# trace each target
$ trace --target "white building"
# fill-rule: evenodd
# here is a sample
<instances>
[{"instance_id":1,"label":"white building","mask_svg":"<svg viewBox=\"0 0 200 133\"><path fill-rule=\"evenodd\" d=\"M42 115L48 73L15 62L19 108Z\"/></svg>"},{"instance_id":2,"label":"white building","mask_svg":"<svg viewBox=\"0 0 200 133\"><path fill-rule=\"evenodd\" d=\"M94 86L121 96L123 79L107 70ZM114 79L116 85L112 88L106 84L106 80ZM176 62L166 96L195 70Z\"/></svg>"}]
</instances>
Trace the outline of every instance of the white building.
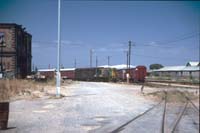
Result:
<instances>
[{"instance_id":1,"label":"white building","mask_svg":"<svg viewBox=\"0 0 200 133\"><path fill-rule=\"evenodd\" d=\"M189 62L184 66L166 66L160 69L154 70L151 71L151 75L161 76L163 77L168 76L166 77L182 78L192 78L199 79L200 73L200 63L198 62Z\"/></svg>"}]
</instances>

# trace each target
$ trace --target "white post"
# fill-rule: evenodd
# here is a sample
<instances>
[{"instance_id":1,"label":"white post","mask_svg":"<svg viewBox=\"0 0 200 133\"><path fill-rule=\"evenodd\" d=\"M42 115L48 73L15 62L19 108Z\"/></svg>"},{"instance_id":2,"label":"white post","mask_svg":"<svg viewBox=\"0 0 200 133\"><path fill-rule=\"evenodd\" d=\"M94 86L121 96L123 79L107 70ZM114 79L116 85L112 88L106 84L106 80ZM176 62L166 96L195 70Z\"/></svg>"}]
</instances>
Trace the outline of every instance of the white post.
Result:
<instances>
[{"instance_id":1,"label":"white post","mask_svg":"<svg viewBox=\"0 0 200 133\"><path fill-rule=\"evenodd\" d=\"M129 77L130 79L129 74L128 72L126 75L127 80L127 84L129 84Z\"/></svg>"},{"instance_id":2,"label":"white post","mask_svg":"<svg viewBox=\"0 0 200 133\"><path fill-rule=\"evenodd\" d=\"M60 97L60 12L61 4L60 0L58 0L58 39L57 54L57 70L56 85L56 97Z\"/></svg>"}]
</instances>

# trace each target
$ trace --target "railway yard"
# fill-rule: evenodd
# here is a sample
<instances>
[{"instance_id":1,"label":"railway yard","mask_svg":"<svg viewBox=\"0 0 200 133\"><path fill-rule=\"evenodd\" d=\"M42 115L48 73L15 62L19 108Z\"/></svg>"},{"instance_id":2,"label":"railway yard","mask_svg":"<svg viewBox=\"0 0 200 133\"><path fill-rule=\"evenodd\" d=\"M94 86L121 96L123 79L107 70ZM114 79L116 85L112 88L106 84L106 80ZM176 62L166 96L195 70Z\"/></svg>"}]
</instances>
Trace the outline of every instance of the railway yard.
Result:
<instances>
[{"instance_id":1,"label":"railway yard","mask_svg":"<svg viewBox=\"0 0 200 133\"><path fill-rule=\"evenodd\" d=\"M105 0L107 1L83 0L74 1L68 0L42 0L38 3L33 0L23 0L17 1L5 0L1 0L0 9L0 126L0 133L199 133L200 118L199 114L200 98L200 62L199 58L200 36L200 1L195 1L121 1Z\"/></svg>"},{"instance_id":2,"label":"railway yard","mask_svg":"<svg viewBox=\"0 0 200 133\"><path fill-rule=\"evenodd\" d=\"M175 86L149 86L145 85L142 90L142 85L137 84L115 83L91 82L73 81L69 84L63 84L61 90L62 98L57 99L50 94L54 94L55 87L43 88L46 93L48 88L48 95L42 95L36 98L16 100L10 103L10 112L9 116L8 129L0 131L3 133L14 133L18 132L22 133L29 132L34 133L53 132L51 133L59 132L82 133L86 132L103 133L115 133L120 132L127 133L131 133L135 132L140 133L167 133L171 132L188 133L199 133L199 88L195 87Z\"/></svg>"}]
</instances>

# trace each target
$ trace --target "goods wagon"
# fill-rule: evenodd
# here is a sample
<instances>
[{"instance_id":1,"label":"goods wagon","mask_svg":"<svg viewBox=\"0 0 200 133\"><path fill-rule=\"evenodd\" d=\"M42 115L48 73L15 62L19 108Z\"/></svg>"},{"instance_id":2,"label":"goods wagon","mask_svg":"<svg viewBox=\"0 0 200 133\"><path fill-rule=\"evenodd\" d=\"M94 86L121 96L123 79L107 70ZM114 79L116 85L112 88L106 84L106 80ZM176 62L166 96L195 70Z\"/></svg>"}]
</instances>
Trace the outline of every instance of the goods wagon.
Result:
<instances>
[{"instance_id":1,"label":"goods wagon","mask_svg":"<svg viewBox=\"0 0 200 133\"><path fill-rule=\"evenodd\" d=\"M87 81L113 81L115 80L117 76L116 75L116 69L110 68L102 68L98 67L100 68L81 68L75 69L75 78L76 80Z\"/></svg>"},{"instance_id":2,"label":"goods wagon","mask_svg":"<svg viewBox=\"0 0 200 133\"><path fill-rule=\"evenodd\" d=\"M145 80L146 74L147 76L146 67L144 66L138 66L132 70L130 76L131 74L131 80L135 82L144 82Z\"/></svg>"},{"instance_id":3,"label":"goods wagon","mask_svg":"<svg viewBox=\"0 0 200 133\"><path fill-rule=\"evenodd\" d=\"M95 68L77 68L79 69L75 69L75 79L78 80L85 81L89 81L93 79L94 79L96 70Z\"/></svg>"},{"instance_id":4,"label":"goods wagon","mask_svg":"<svg viewBox=\"0 0 200 133\"><path fill-rule=\"evenodd\" d=\"M99 68L97 75L97 79L102 79L104 81L116 81L117 79L117 70L114 68Z\"/></svg>"},{"instance_id":5,"label":"goods wagon","mask_svg":"<svg viewBox=\"0 0 200 133\"><path fill-rule=\"evenodd\" d=\"M138 66L134 68L131 68L130 70L130 81L133 82L143 82L145 81L146 73L147 75L146 68L145 66ZM129 70L127 69L119 69L118 71L117 69L118 80L123 81L124 81L128 78L126 78L126 74L129 73Z\"/></svg>"},{"instance_id":6,"label":"goods wagon","mask_svg":"<svg viewBox=\"0 0 200 133\"><path fill-rule=\"evenodd\" d=\"M55 74L56 70L54 69L40 69L42 70L38 70L38 74L45 77L47 79L53 79L54 78L56 73Z\"/></svg>"},{"instance_id":7,"label":"goods wagon","mask_svg":"<svg viewBox=\"0 0 200 133\"><path fill-rule=\"evenodd\" d=\"M61 78L64 79L75 79L75 69L71 68L69 69L62 69L60 70L61 74Z\"/></svg>"}]
</instances>

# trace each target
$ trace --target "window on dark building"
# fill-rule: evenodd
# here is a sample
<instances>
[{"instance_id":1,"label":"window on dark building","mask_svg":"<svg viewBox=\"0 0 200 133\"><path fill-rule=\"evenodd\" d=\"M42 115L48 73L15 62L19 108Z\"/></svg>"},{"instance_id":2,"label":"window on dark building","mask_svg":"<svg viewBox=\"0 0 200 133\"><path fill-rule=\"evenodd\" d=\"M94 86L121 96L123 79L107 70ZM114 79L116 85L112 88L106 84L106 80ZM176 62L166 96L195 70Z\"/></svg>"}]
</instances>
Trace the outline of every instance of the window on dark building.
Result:
<instances>
[{"instance_id":1,"label":"window on dark building","mask_svg":"<svg viewBox=\"0 0 200 133\"><path fill-rule=\"evenodd\" d=\"M1 48L3 46L5 46L5 33L4 32L0 32L0 44Z\"/></svg>"}]
</instances>

